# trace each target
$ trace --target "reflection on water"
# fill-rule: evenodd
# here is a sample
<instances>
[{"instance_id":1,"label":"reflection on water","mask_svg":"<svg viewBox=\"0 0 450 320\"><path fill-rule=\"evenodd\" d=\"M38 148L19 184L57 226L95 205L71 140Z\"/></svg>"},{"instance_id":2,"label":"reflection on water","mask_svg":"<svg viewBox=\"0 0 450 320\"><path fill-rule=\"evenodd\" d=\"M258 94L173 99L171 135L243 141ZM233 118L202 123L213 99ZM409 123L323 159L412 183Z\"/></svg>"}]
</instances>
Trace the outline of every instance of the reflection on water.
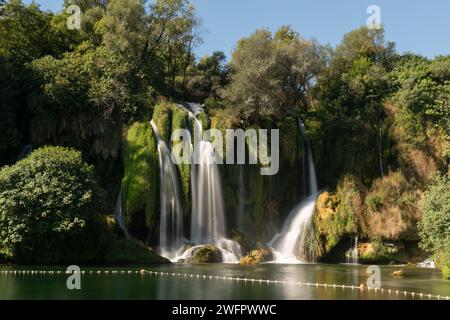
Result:
<instances>
[{"instance_id":1,"label":"reflection on water","mask_svg":"<svg viewBox=\"0 0 450 320\"><path fill-rule=\"evenodd\" d=\"M446 296L450 296L450 282L442 279L439 272L428 269L411 269L405 279L393 278L390 273L399 268L391 267L381 267L381 286L385 289L393 289L392 293L384 292L364 291L329 287L301 286L290 284L279 284L211 279L180 277L133 274L86 274L82 276L82 290L69 291L66 287L67 274L25 275L0 274L0 299L169 299L193 299L197 300L220 299L279 299L283 300L330 299L399 299L412 298L401 294L395 294L395 290ZM280 265L268 264L256 266L246 266L217 264L219 265L176 265L155 267L150 269L157 271L241 278L273 280L290 282L317 283L358 286L367 281L366 266L354 265L329 265L315 264L293 265ZM5 270L39 270L35 267L0 267L0 271ZM140 270L140 267L119 270ZM104 268L100 270L118 270L109 268ZM40 268L40 270L52 270L47 268Z\"/></svg>"}]
</instances>

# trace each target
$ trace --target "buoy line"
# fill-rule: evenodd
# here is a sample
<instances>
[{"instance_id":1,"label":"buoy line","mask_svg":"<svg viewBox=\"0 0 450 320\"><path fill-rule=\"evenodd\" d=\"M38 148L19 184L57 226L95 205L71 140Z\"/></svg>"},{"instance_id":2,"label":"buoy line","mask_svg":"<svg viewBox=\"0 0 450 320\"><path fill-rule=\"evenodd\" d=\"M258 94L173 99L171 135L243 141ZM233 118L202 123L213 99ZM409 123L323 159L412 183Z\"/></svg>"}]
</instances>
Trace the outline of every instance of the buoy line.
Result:
<instances>
[{"instance_id":1,"label":"buoy line","mask_svg":"<svg viewBox=\"0 0 450 320\"><path fill-rule=\"evenodd\" d=\"M293 286L314 288L327 288L349 290L371 291L377 293L386 293L392 295L424 299L423 298L442 300L450 300L450 296L436 295L431 294L394 289L378 288L372 287L335 284L320 283L293 281L246 278L199 274L172 272L167 272L147 270L141 270L97 270L81 271L81 275L138 275L143 276L148 275L158 277L175 277L187 279L215 280L243 282L253 284L289 285ZM59 275L74 274L74 272L69 272L61 270L1 270L0 275L18 276L49 275Z\"/></svg>"}]
</instances>

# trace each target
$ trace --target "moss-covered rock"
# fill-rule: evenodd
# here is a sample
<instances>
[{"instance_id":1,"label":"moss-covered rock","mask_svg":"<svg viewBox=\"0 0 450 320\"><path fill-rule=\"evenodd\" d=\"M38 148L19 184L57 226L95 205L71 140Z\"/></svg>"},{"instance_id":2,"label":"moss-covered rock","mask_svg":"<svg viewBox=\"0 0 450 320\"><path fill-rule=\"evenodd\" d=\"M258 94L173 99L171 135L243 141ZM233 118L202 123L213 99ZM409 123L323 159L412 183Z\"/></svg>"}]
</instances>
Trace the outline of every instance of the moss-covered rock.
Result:
<instances>
[{"instance_id":1,"label":"moss-covered rock","mask_svg":"<svg viewBox=\"0 0 450 320\"><path fill-rule=\"evenodd\" d=\"M245 256L240 260L240 264L245 265L253 265L260 264L264 262L272 261L273 259L273 254L271 250L266 246L260 246L260 247L256 249L251 251Z\"/></svg>"},{"instance_id":2,"label":"moss-covered rock","mask_svg":"<svg viewBox=\"0 0 450 320\"><path fill-rule=\"evenodd\" d=\"M179 174L183 198L183 207L187 215L191 206L191 202L190 183L191 182L190 175L190 165L188 164L181 163L177 165L178 174ZM179 129L189 129L189 118L188 113L175 105L172 105L172 132ZM183 143L182 139L172 140L172 148L173 148L180 143Z\"/></svg>"},{"instance_id":3,"label":"moss-covered rock","mask_svg":"<svg viewBox=\"0 0 450 320\"><path fill-rule=\"evenodd\" d=\"M373 263L382 264L395 264L397 263L406 264L410 262L419 262L425 259L426 255L423 251L419 250L416 243L390 242L384 242L379 239L368 242L363 242L358 245L358 254L360 263L369 264Z\"/></svg>"},{"instance_id":4,"label":"moss-covered rock","mask_svg":"<svg viewBox=\"0 0 450 320\"><path fill-rule=\"evenodd\" d=\"M162 139L167 143L170 141L171 135L171 119L173 107L173 103L165 101L162 101L155 105L153 113L153 118L152 118L156 125L159 133Z\"/></svg>"},{"instance_id":5,"label":"moss-covered rock","mask_svg":"<svg viewBox=\"0 0 450 320\"><path fill-rule=\"evenodd\" d=\"M184 263L196 264L209 263L219 263L223 261L222 255L219 249L216 247L212 245L207 245L205 246L197 247L192 250L192 252L191 257L187 258Z\"/></svg>"},{"instance_id":6,"label":"moss-covered rock","mask_svg":"<svg viewBox=\"0 0 450 320\"><path fill-rule=\"evenodd\" d=\"M336 192L333 194L326 192L321 193L318 198L316 204L314 220L314 226L317 240L319 243L317 247L316 254L319 259L326 258L337 245L345 238L357 234L358 230L358 221L362 215L362 206L361 195L356 182L354 178L346 176L338 186Z\"/></svg>"},{"instance_id":7,"label":"moss-covered rock","mask_svg":"<svg viewBox=\"0 0 450 320\"><path fill-rule=\"evenodd\" d=\"M207 114L205 113L198 113L196 116L196 118L200 121L202 125L202 129L204 130L208 130L210 127L210 120Z\"/></svg>"},{"instance_id":8,"label":"moss-covered rock","mask_svg":"<svg viewBox=\"0 0 450 320\"><path fill-rule=\"evenodd\" d=\"M148 229L154 226L156 219L154 215L156 211L157 201L158 179L158 154L156 141L150 123L147 122L143 123L134 123L127 131L125 140L123 153L124 167L124 176L122 182L122 189L125 217L126 222L131 232L144 239L148 233Z\"/></svg>"},{"instance_id":9,"label":"moss-covered rock","mask_svg":"<svg viewBox=\"0 0 450 320\"><path fill-rule=\"evenodd\" d=\"M102 262L108 265L127 265L136 264L143 265L166 264L170 263L170 261L156 254L153 249L149 248L140 242L129 239L120 239L111 238L106 245L104 253L102 258Z\"/></svg>"}]
</instances>

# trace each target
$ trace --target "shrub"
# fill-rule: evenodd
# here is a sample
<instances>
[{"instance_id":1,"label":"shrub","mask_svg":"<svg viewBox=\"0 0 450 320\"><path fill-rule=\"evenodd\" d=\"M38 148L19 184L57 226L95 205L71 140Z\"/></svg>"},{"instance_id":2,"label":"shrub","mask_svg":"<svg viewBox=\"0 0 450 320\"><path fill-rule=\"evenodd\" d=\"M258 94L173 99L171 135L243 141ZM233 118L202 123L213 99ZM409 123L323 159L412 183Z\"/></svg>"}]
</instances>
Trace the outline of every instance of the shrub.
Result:
<instances>
[{"instance_id":1,"label":"shrub","mask_svg":"<svg viewBox=\"0 0 450 320\"><path fill-rule=\"evenodd\" d=\"M419 224L419 233L421 237L420 246L428 252L433 253L437 263L441 267L445 277L450 277L450 192L450 179L445 176L437 176L434 182L425 193L425 197L422 206L422 218Z\"/></svg>"},{"instance_id":2,"label":"shrub","mask_svg":"<svg viewBox=\"0 0 450 320\"><path fill-rule=\"evenodd\" d=\"M442 177L437 177L434 182L425 193L425 197L422 206L422 218L419 224L419 230L421 238L421 247L429 252L435 252L443 248L446 243L450 240L450 180L444 176Z\"/></svg>"},{"instance_id":3,"label":"shrub","mask_svg":"<svg viewBox=\"0 0 450 320\"><path fill-rule=\"evenodd\" d=\"M99 238L101 233L99 212L103 207L104 192L98 185L94 176L94 168L83 162L80 152L60 147L45 147L35 151L27 158L11 166L2 168L0 172L0 252L9 260L19 262L58 263L66 261L74 261L78 259L87 260L95 259L97 247L100 243Z\"/></svg>"}]
</instances>

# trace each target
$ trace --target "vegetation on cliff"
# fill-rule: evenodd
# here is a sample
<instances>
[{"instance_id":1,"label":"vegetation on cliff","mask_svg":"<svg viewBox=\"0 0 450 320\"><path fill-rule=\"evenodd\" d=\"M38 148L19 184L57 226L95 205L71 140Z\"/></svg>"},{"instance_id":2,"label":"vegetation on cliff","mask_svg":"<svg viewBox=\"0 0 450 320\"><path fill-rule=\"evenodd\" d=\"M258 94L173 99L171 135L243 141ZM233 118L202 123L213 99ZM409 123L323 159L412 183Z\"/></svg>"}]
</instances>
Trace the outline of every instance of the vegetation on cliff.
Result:
<instances>
[{"instance_id":1,"label":"vegetation on cliff","mask_svg":"<svg viewBox=\"0 0 450 320\"><path fill-rule=\"evenodd\" d=\"M65 24L68 14L44 12L36 5L12 1L1 2L0 37L0 166L13 164L24 146L32 144L35 149L47 145L70 147L80 151L56 149L52 155L48 148L41 149L16 165L1 168L0 217L18 228L0 227L0 254L18 261L46 261L44 250L55 251L49 262L75 258L60 248L62 229L66 246L80 248L79 255L89 259L97 254L91 252L81 253L84 243L80 237L95 220L104 221L104 213L111 215L118 189L122 188L125 218L132 234L156 248L159 205L158 151L150 120L154 120L163 139L173 148L181 141L169 143L173 129L193 129L187 113L175 105L176 100L204 103L206 112L197 115L204 129L217 128L223 133L228 129L280 129L280 171L275 177L260 176L261 161L254 165L221 167L227 216L227 230L238 229L250 236L255 244L245 250L251 253L257 241L266 242L279 230L290 211L308 192L305 168L304 142L298 130L298 117L302 118L311 139L320 187L326 190L318 198L312 238L319 258L329 258L348 248L351 238L359 235L361 258L367 262L402 262L424 256L417 243L448 273L450 263L448 178L450 166L450 55L428 59L417 55L396 53L394 44L386 41L383 30L371 30L363 27L346 34L336 49L305 39L290 27L282 27L275 32L259 30L238 42L229 64L221 51L197 60L193 53L198 37L199 23L193 7L185 0L129 1L75 1L83 8L84 16L81 31L68 30ZM187 222L190 214L190 165L177 165ZM139 245L112 242L102 248L106 261L124 262L128 257L110 257L106 248L132 249L146 256L148 250ZM35 228L47 229L49 241L29 242ZM251 261L259 260L259 253L253 252ZM95 165L99 177L94 177L91 165ZM92 231L91 237L101 236Z\"/></svg>"},{"instance_id":2,"label":"vegetation on cliff","mask_svg":"<svg viewBox=\"0 0 450 320\"><path fill-rule=\"evenodd\" d=\"M157 219L156 214L157 207L158 183L158 155L156 139L149 121L142 123L134 123L128 130L125 138L123 151L124 167L124 176L122 182L122 191L124 202L125 219L132 232L136 233L141 238L145 240L148 235L150 230L155 227Z\"/></svg>"}]
</instances>

